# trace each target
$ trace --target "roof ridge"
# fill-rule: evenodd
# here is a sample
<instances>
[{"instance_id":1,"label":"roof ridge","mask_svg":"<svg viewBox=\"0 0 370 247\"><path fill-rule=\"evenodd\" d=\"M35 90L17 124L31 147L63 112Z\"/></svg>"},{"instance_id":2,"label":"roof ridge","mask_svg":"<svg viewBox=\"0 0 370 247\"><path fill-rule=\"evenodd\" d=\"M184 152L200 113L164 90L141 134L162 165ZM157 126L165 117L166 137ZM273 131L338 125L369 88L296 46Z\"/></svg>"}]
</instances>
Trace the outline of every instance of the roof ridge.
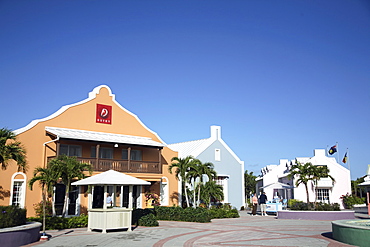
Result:
<instances>
[{"instance_id":1,"label":"roof ridge","mask_svg":"<svg viewBox=\"0 0 370 247\"><path fill-rule=\"evenodd\" d=\"M203 138L205 139L201 139L189 141L181 142L169 144L167 145L171 145L182 144L189 143L193 142L207 140L211 138Z\"/></svg>"}]
</instances>

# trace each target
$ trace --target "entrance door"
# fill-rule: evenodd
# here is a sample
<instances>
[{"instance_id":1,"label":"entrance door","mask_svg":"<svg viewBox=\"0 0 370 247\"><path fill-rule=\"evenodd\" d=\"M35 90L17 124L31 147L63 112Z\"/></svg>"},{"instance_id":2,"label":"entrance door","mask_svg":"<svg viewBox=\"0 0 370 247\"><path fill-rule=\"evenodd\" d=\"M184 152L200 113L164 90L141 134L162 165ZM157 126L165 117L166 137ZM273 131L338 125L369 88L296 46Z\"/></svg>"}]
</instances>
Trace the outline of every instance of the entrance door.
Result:
<instances>
[{"instance_id":1,"label":"entrance door","mask_svg":"<svg viewBox=\"0 0 370 247\"><path fill-rule=\"evenodd\" d=\"M71 189L69 193L69 198L68 211L68 215L77 215L78 213L76 209L77 209L77 201L79 192L78 190L78 186L71 186Z\"/></svg>"},{"instance_id":2,"label":"entrance door","mask_svg":"<svg viewBox=\"0 0 370 247\"><path fill-rule=\"evenodd\" d=\"M56 215L62 215L64 203L65 193L65 185L63 184L56 184L55 197L55 205Z\"/></svg>"}]
</instances>

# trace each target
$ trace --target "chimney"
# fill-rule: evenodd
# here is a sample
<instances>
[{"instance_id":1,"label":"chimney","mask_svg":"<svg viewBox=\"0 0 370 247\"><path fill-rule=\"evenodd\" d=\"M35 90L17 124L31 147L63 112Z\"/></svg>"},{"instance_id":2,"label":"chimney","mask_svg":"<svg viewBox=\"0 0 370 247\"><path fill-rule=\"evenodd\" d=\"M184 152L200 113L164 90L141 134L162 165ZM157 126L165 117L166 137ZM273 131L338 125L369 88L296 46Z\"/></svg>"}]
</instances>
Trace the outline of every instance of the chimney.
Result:
<instances>
[{"instance_id":1,"label":"chimney","mask_svg":"<svg viewBox=\"0 0 370 247\"><path fill-rule=\"evenodd\" d=\"M219 126L211 126L211 138L214 139L221 139L221 127Z\"/></svg>"},{"instance_id":2,"label":"chimney","mask_svg":"<svg viewBox=\"0 0 370 247\"><path fill-rule=\"evenodd\" d=\"M314 152L314 156L325 156L325 149L315 149Z\"/></svg>"}]
</instances>

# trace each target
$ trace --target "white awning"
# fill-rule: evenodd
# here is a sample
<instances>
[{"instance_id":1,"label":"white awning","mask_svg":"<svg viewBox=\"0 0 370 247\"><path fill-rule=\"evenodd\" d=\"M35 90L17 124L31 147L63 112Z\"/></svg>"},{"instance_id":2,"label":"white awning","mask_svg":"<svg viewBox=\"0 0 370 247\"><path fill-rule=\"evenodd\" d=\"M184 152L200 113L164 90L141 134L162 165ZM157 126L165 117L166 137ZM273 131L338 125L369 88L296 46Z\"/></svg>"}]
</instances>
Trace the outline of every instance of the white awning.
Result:
<instances>
[{"instance_id":1,"label":"white awning","mask_svg":"<svg viewBox=\"0 0 370 247\"><path fill-rule=\"evenodd\" d=\"M164 144L153 140L151 138L145 137L134 136L118 134L81 130L64 128L50 127L45 127L46 132L47 132L60 138L74 139L83 140L94 141L114 143L121 144L130 144L148 146L160 147L164 147Z\"/></svg>"},{"instance_id":2,"label":"white awning","mask_svg":"<svg viewBox=\"0 0 370 247\"><path fill-rule=\"evenodd\" d=\"M277 182L261 187L260 189L272 188L275 189L291 189L295 187L287 184L286 184L278 182Z\"/></svg>"},{"instance_id":3,"label":"white awning","mask_svg":"<svg viewBox=\"0 0 370 247\"><path fill-rule=\"evenodd\" d=\"M113 170L109 170L107 171L90 177L71 183L71 185L150 185L151 183L147 181L122 173Z\"/></svg>"}]
</instances>

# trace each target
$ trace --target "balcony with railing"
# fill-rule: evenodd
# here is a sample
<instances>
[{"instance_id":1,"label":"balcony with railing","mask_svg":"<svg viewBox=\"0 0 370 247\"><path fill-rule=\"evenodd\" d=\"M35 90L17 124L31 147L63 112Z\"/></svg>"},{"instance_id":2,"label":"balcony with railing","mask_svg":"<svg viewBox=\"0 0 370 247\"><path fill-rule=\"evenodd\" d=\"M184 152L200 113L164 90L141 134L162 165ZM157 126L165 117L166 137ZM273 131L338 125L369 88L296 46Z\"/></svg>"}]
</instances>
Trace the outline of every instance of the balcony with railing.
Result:
<instances>
[{"instance_id":1,"label":"balcony with railing","mask_svg":"<svg viewBox=\"0 0 370 247\"><path fill-rule=\"evenodd\" d=\"M102 172L107 171L112 169L119 172L130 173L146 173L159 174L163 171L159 161L148 161L126 160L106 159L102 159L77 157L77 160L83 163L87 163L92 165L93 171L97 171ZM48 161L53 158L55 158L55 156L51 157L48 157Z\"/></svg>"}]
</instances>

